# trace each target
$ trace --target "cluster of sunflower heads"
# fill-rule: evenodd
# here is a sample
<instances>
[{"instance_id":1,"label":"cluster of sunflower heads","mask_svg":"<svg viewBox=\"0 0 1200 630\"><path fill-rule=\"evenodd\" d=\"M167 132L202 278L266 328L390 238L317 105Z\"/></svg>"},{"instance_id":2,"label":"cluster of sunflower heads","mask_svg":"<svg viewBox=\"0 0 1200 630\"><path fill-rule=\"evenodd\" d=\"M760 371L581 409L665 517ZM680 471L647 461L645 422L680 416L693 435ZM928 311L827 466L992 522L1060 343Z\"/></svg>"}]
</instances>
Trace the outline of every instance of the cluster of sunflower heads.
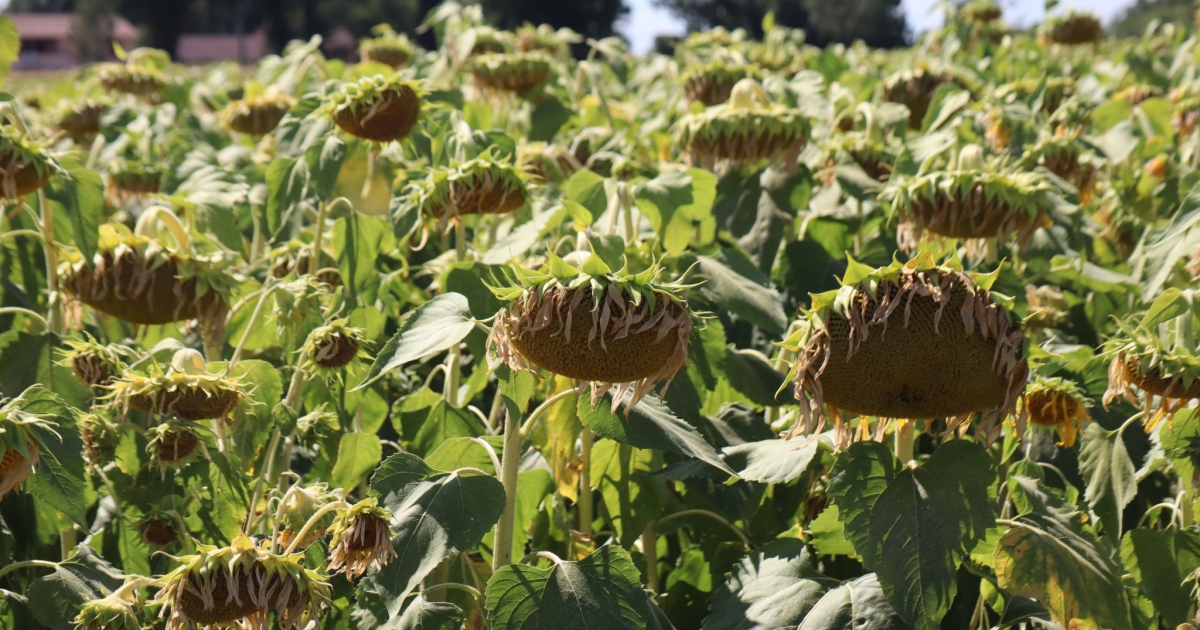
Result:
<instances>
[{"instance_id":1,"label":"cluster of sunflower heads","mask_svg":"<svg viewBox=\"0 0 1200 630\"><path fill-rule=\"evenodd\" d=\"M385 64L394 69L404 68L416 54L416 46L403 34L396 34L389 24L379 24L372 29L373 37L363 38L359 43L359 54L363 62L372 61Z\"/></svg>"},{"instance_id":2,"label":"cluster of sunflower heads","mask_svg":"<svg viewBox=\"0 0 1200 630\"><path fill-rule=\"evenodd\" d=\"M173 415L183 420L194 421L226 418L247 393L239 379L211 372L199 352L189 349L181 349L175 353L170 366L165 369L155 361L150 361L143 370L127 370L112 382L110 398L117 404L143 412L161 415Z\"/></svg>"},{"instance_id":3,"label":"cluster of sunflower heads","mask_svg":"<svg viewBox=\"0 0 1200 630\"><path fill-rule=\"evenodd\" d=\"M790 372L800 411L789 437L799 434L817 435L824 430L827 417L834 418L837 445L873 437L868 417L926 420L927 432L934 420L945 419L944 434L964 434L974 414L983 414L976 436L989 441L999 434L998 420L1014 411L1029 374L1021 328L1010 316L1011 298L989 291L999 271L988 274L966 273L956 257L939 266L928 251L922 249L911 261L873 269L850 258L840 289L813 296L812 309L806 310L783 346L799 355ZM846 413L861 417L855 427L842 417ZM881 437L885 423L879 422L873 436Z\"/></svg>"},{"instance_id":4,"label":"cluster of sunflower heads","mask_svg":"<svg viewBox=\"0 0 1200 630\"><path fill-rule=\"evenodd\" d=\"M1094 15L1090 13L1071 10L1065 13L1053 17L1043 22L1039 28L1039 37L1043 42L1067 45L1098 44L1103 37L1103 30L1100 20Z\"/></svg>"},{"instance_id":5,"label":"cluster of sunflower heads","mask_svg":"<svg viewBox=\"0 0 1200 630\"><path fill-rule=\"evenodd\" d=\"M536 50L529 52L507 53L490 53L473 56L468 63L469 69L476 83L484 92L521 94L536 89L549 79L553 69L552 58L548 53Z\"/></svg>"},{"instance_id":6,"label":"cluster of sunflower heads","mask_svg":"<svg viewBox=\"0 0 1200 630\"><path fill-rule=\"evenodd\" d=\"M397 75L389 76L375 75L344 84L330 96L328 104L325 109L340 129L356 137L380 143L402 140L410 134L419 117L421 109L421 90L418 83L403 80Z\"/></svg>"},{"instance_id":7,"label":"cluster of sunflower heads","mask_svg":"<svg viewBox=\"0 0 1200 630\"><path fill-rule=\"evenodd\" d=\"M439 230L469 215L500 215L512 213L526 204L528 195L525 181L531 176L528 172L514 164L510 157L495 157L490 147L475 158L460 164L434 169L425 178L411 182L405 190L405 203L418 208L423 217L436 222Z\"/></svg>"},{"instance_id":8,"label":"cluster of sunflower heads","mask_svg":"<svg viewBox=\"0 0 1200 630\"><path fill-rule=\"evenodd\" d=\"M720 163L753 164L767 159L774 166L787 170L792 170L810 135L810 123L799 110L773 103L757 81L748 78L738 81L732 89L729 100L725 104L684 116L676 125L675 141L699 165L711 169Z\"/></svg>"},{"instance_id":9,"label":"cluster of sunflower heads","mask_svg":"<svg viewBox=\"0 0 1200 630\"><path fill-rule=\"evenodd\" d=\"M985 160L982 146L967 145L951 158L945 168L931 170L915 175L890 179L884 193L901 222L898 238L901 249L912 252L926 231L941 237L967 239L969 244L978 245L981 239L996 238L1003 242L1015 237L1021 248L1029 241L1037 229L1050 224L1048 213L1054 206L1054 184L1042 173L1024 170L1001 155Z\"/></svg>"},{"instance_id":10,"label":"cluster of sunflower heads","mask_svg":"<svg viewBox=\"0 0 1200 630\"><path fill-rule=\"evenodd\" d=\"M39 144L28 139L13 125L1 125L0 130L0 196L9 200L19 199L36 191L48 183L51 176L61 170L51 155Z\"/></svg>"},{"instance_id":11,"label":"cluster of sunflower heads","mask_svg":"<svg viewBox=\"0 0 1200 630\"><path fill-rule=\"evenodd\" d=\"M330 602L330 587L325 576L305 566L303 554L275 554L264 545L256 546L246 535L240 535L227 547L200 545L197 554L176 559L181 565L163 578L165 584L152 603L163 605L161 615L167 615L166 630L183 630L198 627L237 628L244 630L267 630L273 627L282 630L299 630L319 621L319 614Z\"/></svg>"},{"instance_id":12,"label":"cluster of sunflower heads","mask_svg":"<svg viewBox=\"0 0 1200 630\"><path fill-rule=\"evenodd\" d=\"M223 123L233 131L256 137L261 137L273 132L287 112L295 103L295 98L273 87L262 94L230 102L223 111L222 116Z\"/></svg>"},{"instance_id":13,"label":"cluster of sunflower heads","mask_svg":"<svg viewBox=\"0 0 1200 630\"><path fill-rule=\"evenodd\" d=\"M1127 321L1117 321L1121 333L1105 343L1103 356L1110 361L1108 376L1109 383L1103 399L1105 406L1120 397L1143 410L1143 423L1148 431L1153 430L1161 421L1200 397L1200 349L1193 331L1200 327L1200 310L1195 308L1196 291L1172 289L1162 294L1146 313L1133 316ZM1143 400L1138 400L1139 390ZM1165 314L1174 315L1167 319Z\"/></svg>"},{"instance_id":14,"label":"cluster of sunflower heads","mask_svg":"<svg viewBox=\"0 0 1200 630\"><path fill-rule=\"evenodd\" d=\"M69 104L62 112L58 119L58 127L78 143L90 139L100 132L102 115L109 109L106 104L89 99L82 102Z\"/></svg>"},{"instance_id":15,"label":"cluster of sunflower heads","mask_svg":"<svg viewBox=\"0 0 1200 630\"><path fill-rule=\"evenodd\" d=\"M687 345L693 326L693 315L683 294L689 285L658 281L663 269L656 264L636 275L624 268L614 272L600 257L590 251L577 251L563 259L552 253L544 267L535 271L517 267L512 284L491 289L507 305L497 316L488 340L493 364L502 363L516 370L528 370L535 366L556 374L591 384L593 400L615 387L612 403L614 411L630 390L629 409L661 382L668 382L687 364Z\"/></svg>"},{"instance_id":16,"label":"cluster of sunflower heads","mask_svg":"<svg viewBox=\"0 0 1200 630\"><path fill-rule=\"evenodd\" d=\"M339 510L331 528L330 554L329 569L334 572L343 571L349 580L354 580L366 573L373 565L377 570L397 557L391 540L392 534L389 524L393 516L390 511L378 505L377 498L368 498L344 510Z\"/></svg>"}]
</instances>

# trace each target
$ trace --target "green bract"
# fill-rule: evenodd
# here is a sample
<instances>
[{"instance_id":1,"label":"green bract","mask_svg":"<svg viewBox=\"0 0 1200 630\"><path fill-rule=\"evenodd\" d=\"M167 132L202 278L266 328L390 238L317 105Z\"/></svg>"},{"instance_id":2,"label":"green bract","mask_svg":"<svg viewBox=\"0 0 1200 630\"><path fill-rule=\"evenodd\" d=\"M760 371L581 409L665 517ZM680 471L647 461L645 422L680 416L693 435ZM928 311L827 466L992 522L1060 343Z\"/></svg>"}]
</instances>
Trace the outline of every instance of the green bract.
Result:
<instances>
[{"instance_id":1,"label":"green bract","mask_svg":"<svg viewBox=\"0 0 1200 630\"><path fill-rule=\"evenodd\" d=\"M593 399L615 387L612 405L614 411L630 390L629 410L658 383L671 380L687 363L687 344L693 327L692 316L682 292L690 285L658 281L662 268L656 264L636 275L623 268L615 272L596 255L582 250L563 259L551 252L545 266L537 271L516 267L512 285L490 288L497 297L508 304L496 317L488 342L494 363L503 363L519 371L536 366L592 385Z\"/></svg>"},{"instance_id":2,"label":"green bract","mask_svg":"<svg viewBox=\"0 0 1200 630\"><path fill-rule=\"evenodd\" d=\"M782 347L799 354L789 374L801 409L791 434L816 435L823 430L828 415L833 417L838 445L872 437L866 420L849 424L842 413L889 418L947 420L946 432L964 431L974 413L984 413L978 435L994 440L999 430L998 420L1013 412L1028 375L1021 329L1008 315L1013 299L990 291L999 269L990 274L965 273L956 257L939 266L928 252L922 249L912 261L873 269L850 258L840 289L812 296L812 308L805 310Z\"/></svg>"}]
</instances>

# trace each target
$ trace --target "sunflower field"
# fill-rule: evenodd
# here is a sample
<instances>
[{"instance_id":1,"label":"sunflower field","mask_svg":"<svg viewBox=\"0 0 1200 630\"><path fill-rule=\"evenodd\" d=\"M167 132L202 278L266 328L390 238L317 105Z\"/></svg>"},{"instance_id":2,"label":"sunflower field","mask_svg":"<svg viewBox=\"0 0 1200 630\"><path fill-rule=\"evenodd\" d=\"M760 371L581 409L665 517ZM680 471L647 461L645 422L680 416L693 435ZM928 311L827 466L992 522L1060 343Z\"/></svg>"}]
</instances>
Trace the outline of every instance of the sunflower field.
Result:
<instances>
[{"instance_id":1,"label":"sunflower field","mask_svg":"<svg viewBox=\"0 0 1200 630\"><path fill-rule=\"evenodd\" d=\"M1029 32L1010 32L993 0L972 0L906 50L806 46L803 32L764 23L764 42L721 29L689 35L670 55L633 56L619 39L591 40L543 25L506 32L487 26L477 6L441 5L425 21L441 46L428 51L382 25L350 61L324 57L317 37L253 65L179 66L158 49L117 50L119 60L52 76L8 76L0 103L0 627L11 629L469 630L906 630L1195 630L1200 594L1200 303L1200 37L1189 25L1152 24L1140 40L1107 39L1093 15L1062 10ZM17 32L0 19L0 62L15 59Z\"/></svg>"}]
</instances>

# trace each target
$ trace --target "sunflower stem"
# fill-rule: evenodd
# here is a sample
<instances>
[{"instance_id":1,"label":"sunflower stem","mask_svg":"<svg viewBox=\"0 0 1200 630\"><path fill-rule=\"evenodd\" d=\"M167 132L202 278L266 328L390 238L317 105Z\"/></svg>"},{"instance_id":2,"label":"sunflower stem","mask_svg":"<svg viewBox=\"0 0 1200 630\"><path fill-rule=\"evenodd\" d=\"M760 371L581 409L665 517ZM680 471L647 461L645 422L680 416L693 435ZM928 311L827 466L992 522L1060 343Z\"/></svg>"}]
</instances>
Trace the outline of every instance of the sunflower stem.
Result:
<instances>
[{"instance_id":1,"label":"sunflower stem","mask_svg":"<svg viewBox=\"0 0 1200 630\"><path fill-rule=\"evenodd\" d=\"M914 430L915 422L911 420L901 419L897 419L895 430L895 454L902 464L906 465L913 460L914 448Z\"/></svg>"},{"instance_id":2,"label":"sunflower stem","mask_svg":"<svg viewBox=\"0 0 1200 630\"><path fill-rule=\"evenodd\" d=\"M593 495L591 486L590 465L593 437L592 431L585 426L581 433L581 466L579 496L579 531L588 536L593 536L593 526L594 514Z\"/></svg>"},{"instance_id":3,"label":"sunflower stem","mask_svg":"<svg viewBox=\"0 0 1200 630\"><path fill-rule=\"evenodd\" d=\"M272 280L269 277L262 291L256 307L247 323L243 333L226 368L226 373L230 373L240 360L244 347L256 325L259 318L264 308L266 300L274 290L276 286L271 284Z\"/></svg>"},{"instance_id":4,"label":"sunflower stem","mask_svg":"<svg viewBox=\"0 0 1200 630\"><path fill-rule=\"evenodd\" d=\"M0 568L0 578L14 571L26 568L32 568L36 567L45 568L57 568L58 563L42 560L27 560L29 561L16 562Z\"/></svg>"},{"instance_id":5,"label":"sunflower stem","mask_svg":"<svg viewBox=\"0 0 1200 630\"><path fill-rule=\"evenodd\" d=\"M56 335L62 335L64 331L63 317L59 289L58 264L58 254L55 244L53 218L53 213L44 193L40 189L37 193L39 202L41 223L41 232L43 236L46 266L47 286L48 329Z\"/></svg>"},{"instance_id":6,"label":"sunflower stem","mask_svg":"<svg viewBox=\"0 0 1200 630\"><path fill-rule=\"evenodd\" d=\"M646 565L646 587L656 598L659 585L657 547L657 523L651 523L644 528L640 539L642 550Z\"/></svg>"},{"instance_id":7,"label":"sunflower stem","mask_svg":"<svg viewBox=\"0 0 1200 630\"><path fill-rule=\"evenodd\" d=\"M721 524L734 533L748 550L753 546L747 535L738 527L723 517L711 511L702 509L689 509L671 514L653 523L656 530L661 528L664 525L674 520L692 516L704 516Z\"/></svg>"},{"instance_id":8,"label":"sunflower stem","mask_svg":"<svg viewBox=\"0 0 1200 630\"><path fill-rule=\"evenodd\" d=\"M512 563L513 535L518 477L518 467L523 437L521 419L508 417L504 425L504 440L501 458L501 481L505 491L505 503L504 510L496 527L493 549L493 572Z\"/></svg>"},{"instance_id":9,"label":"sunflower stem","mask_svg":"<svg viewBox=\"0 0 1200 630\"><path fill-rule=\"evenodd\" d=\"M91 147L88 156L85 166L89 169L93 169L105 144L105 136L99 132L94 139Z\"/></svg>"},{"instance_id":10,"label":"sunflower stem","mask_svg":"<svg viewBox=\"0 0 1200 630\"><path fill-rule=\"evenodd\" d=\"M344 509L352 506L345 501L334 501L322 507L313 514L293 539L282 555L291 555L307 534L316 524L320 519L330 512L339 509Z\"/></svg>"},{"instance_id":11,"label":"sunflower stem","mask_svg":"<svg viewBox=\"0 0 1200 630\"><path fill-rule=\"evenodd\" d=\"M455 408L459 408L458 392L461 380L461 344L456 344L451 347L447 361L445 385L443 393L443 397L450 406Z\"/></svg>"},{"instance_id":12,"label":"sunflower stem","mask_svg":"<svg viewBox=\"0 0 1200 630\"><path fill-rule=\"evenodd\" d=\"M68 559L77 542L77 534L74 526L61 530L59 536L61 557L64 561Z\"/></svg>"},{"instance_id":13,"label":"sunflower stem","mask_svg":"<svg viewBox=\"0 0 1200 630\"><path fill-rule=\"evenodd\" d=\"M633 243L635 235L635 227L633 222L632 201L629 197L628 188L622 187L620 191L623 214L623 220L625 232L625 237L626 243Z\"/></svg>"},{"instance_id":14,"label":"sunflower stem","mask_svg":"<svg viewBox=\"0 0 1200 630\"><path fill-rule=\"evenodd\" d=\"M319 202L317 219L314 225L314 235L310 257L308 273L315 276L317 271L320 267L320 257L324 227L328 211L329 204L322 200Z\"/></svg>"},{"instance_id":15,"label":"sunflower stem","mask_svg":"<svg viewBox=\"0 0 1200 630\"><path fill-rule=\"evenodd\" d=\"M40 323L40 324L44 330L49 330L49 324L46 318L32 310L20 307L0 307L0 315L7 314L19 314L24 315Z\"/></svg>"},{"instance_id":16,"label":"sunflower stem","mask_svg":"<svg viewBox=\"0 0 1200 630\"><path fill-rule=\"evenodd\" d=\"M255 523L256 506L262 495L264 485L269 478L273 476L274 469L275 457L277 451L281 440L281 432L278 426L273 431L271 439L267 450L265 466L262 474L258 476L249 506L246 525L244 533L250 534L249 530Z\"/></svg>"},{"instance_id":17,"label":"sunflower stem","mask_svg":"<svg viewBox=\"0 0 1200 630\"><path fill-rule=\"evenodd\" d=\"M217 440L217 444L219 453L228 458L227 441L227 437L225 429L225 422L224 418L216 418L211 421L213 426L213 430Z\"/></svg>"}]
</instances>

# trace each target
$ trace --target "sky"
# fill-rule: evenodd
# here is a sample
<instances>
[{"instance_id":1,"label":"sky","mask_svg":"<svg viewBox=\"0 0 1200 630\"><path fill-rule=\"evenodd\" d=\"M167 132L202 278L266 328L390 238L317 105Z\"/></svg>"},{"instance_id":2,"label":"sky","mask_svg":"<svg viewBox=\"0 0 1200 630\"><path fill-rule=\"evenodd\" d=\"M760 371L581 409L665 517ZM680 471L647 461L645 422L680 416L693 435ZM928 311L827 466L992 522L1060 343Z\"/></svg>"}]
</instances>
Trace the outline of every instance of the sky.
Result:
<instances>
[{"instance_id":1,"label":"sky","mask_svg":"<svg viewBox=\"0 0 1200 630\"><path fill-rule=\"evenodd\" d=\"M627 18L618 26L618 30L630 39L634 52L643 54L653 47L654 37L661 34L679 35L684 32L684 24L667 11L654 5L652 0L628 0L631 11ZM902 4L910 27L917 32L940 26L942 19L940 10L932 10L940 0L903 0ZM1041 21L1043 14L1044 0L998 0L1005 9L1006 19L1012 26L1022 26ZM1063 5L1073 5L1077 8L1089 10L1099 15L1106 22L1110 22L1135 0L1078 0L1073 3L1068 0Z\"/></svg>"}]
</instances>

